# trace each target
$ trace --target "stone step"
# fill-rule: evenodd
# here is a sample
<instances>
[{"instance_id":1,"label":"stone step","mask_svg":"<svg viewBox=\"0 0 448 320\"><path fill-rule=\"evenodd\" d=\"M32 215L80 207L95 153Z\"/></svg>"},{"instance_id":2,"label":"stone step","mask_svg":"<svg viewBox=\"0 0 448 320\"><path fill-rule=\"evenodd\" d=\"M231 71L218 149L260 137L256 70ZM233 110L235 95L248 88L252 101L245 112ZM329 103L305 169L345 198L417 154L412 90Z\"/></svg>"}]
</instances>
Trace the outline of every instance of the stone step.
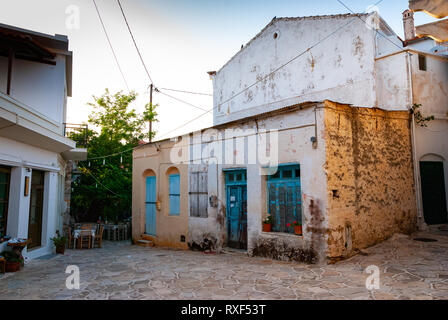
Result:
<instances>
[{"instance_id":1,"label":"stone step","mask_svg":"<svg viewBox=\"0 0 448 320\"><path fill-rule=\"evenodd\" d=\"M145 247L153 247L154 245L155 244L151 241L143 239L141 239L137 241L137 245Z\"/></svg>"},{"instance_id":2,"label":"stone step","mask_svg":"<svg viewBox=\"0 0 448 320\"><path fill-rule=\"evenodd\" d=\"M153 237L149 235L143 234L141 235L141 239L148 240L148 241L152 241L153 239Z\"/></svg>"}]
</instances>

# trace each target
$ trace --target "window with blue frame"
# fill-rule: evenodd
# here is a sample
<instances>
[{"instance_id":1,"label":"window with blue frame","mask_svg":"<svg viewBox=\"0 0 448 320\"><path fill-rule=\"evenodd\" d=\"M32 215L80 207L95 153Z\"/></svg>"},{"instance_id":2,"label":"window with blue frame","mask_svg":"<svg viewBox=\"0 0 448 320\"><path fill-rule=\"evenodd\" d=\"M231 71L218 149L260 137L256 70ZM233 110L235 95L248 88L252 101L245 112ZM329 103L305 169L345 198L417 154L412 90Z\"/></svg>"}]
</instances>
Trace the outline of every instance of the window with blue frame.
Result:
<instances>
[{"instance_id":1,"label":"window with blue frame","mask_svg":"<svg viewBox=\"0 0 448 320\"><path fill-rule=\"evenodd\" d=\"M180 175L178 174L172 174L170 175L169 176L169 214L172 215L180 215Z\"/></svg>"},{"instance_id":2,"label":"window with blue frame","mask_svg":"<svg viewBox=\"0 0 448 320\"><path fill-rule=\"evenodd\" d=\"M302 219L301 200L300 165L282 165L284 166L279 166L277 172L267 177L268 203L268 214L272 216L272 232L294 233L294 221L301 223Z\"/></svg>"}]
</instances>

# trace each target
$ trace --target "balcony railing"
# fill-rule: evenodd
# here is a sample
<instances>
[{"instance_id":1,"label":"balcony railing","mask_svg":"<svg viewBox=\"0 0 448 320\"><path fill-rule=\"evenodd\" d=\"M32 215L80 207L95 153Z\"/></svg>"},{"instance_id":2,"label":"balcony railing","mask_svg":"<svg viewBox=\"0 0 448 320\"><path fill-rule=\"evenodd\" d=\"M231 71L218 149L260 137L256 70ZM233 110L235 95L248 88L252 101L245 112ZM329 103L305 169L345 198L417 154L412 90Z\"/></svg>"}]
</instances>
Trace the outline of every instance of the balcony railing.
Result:
<instances>
[{"instance_id":1,"label":"balcony railing","mask_svg":"<svg viewBox=\"0 0 448 320\"><path fill-rule=\"evenodd\" d=\"M88 125L86 124L76 124L64 123L64 136L76 142L76 147L79 148L87 148L88 142Z\"/></svg>"}]
</instances>

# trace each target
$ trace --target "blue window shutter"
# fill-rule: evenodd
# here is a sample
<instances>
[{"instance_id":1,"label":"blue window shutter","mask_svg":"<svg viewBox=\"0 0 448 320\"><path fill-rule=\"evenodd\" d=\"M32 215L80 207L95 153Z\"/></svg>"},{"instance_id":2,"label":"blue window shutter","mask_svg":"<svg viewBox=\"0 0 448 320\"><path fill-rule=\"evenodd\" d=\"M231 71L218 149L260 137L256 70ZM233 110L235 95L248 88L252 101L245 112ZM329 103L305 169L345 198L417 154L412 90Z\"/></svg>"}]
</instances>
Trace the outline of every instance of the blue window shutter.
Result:
<instances>
[{"instance_id":1,"label":"blue window shutter","mask_svg":"<svg viewBox=\"0 0 448 320\"><path fill-rule=\"evenodd\" d=\"M173 174L169 176L169 214L172 215L179 215L180 213L180 175L176 174Z\"/></svg>"}]
</instances>

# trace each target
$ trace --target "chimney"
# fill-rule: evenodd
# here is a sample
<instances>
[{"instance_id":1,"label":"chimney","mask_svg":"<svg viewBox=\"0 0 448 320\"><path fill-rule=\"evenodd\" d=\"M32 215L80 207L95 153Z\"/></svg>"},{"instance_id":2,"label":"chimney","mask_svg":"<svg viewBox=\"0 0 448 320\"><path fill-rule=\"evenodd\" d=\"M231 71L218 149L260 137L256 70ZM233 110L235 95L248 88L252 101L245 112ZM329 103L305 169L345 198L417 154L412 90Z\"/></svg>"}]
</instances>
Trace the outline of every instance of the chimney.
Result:
<instances>
[{"instance_id":1,"label":"chimney","mask_svg":"<svg viewBox=\"0 0 448 320\"><path fill-rule=\"evenodd\" d=\"M407 10L403 12L403 21L404 29L405 41L409 41L410 40L415 39L416 35L414 20L414 12L410 10Z\"/></svg>"}]
</instances>

